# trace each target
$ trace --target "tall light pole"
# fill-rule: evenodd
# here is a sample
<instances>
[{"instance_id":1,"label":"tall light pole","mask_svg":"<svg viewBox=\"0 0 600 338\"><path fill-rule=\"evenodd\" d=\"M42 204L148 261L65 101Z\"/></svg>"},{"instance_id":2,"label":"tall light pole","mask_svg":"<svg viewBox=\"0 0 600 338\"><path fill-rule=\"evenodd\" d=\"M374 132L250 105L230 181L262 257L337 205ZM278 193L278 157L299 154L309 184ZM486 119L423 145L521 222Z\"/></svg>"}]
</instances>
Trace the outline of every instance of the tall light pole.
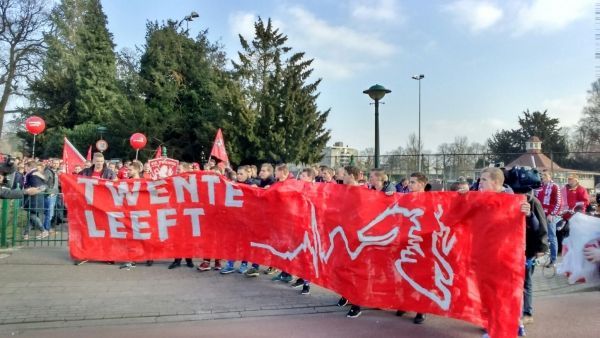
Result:
<instances>
[{"instance_id":1,"label":"tall light pole","mask_svg":"<svg viewBox=\"0 0 600 338\"><path fill-rule=\"evenodd\" d=\"M418 75L412 76L412 79L417 80L419 85L418 98L418 152L418 171L421 172L422 168L421 169L422 164L421 157L421 80L425 77L423 76L425 75L422 74Z\"/></svg>"},{"instance_id":2,"label":"tall light pole","mask_svg":"<svg viewBox=\"0 0 600 338\"><path fill-rule=\"evenodd\" d=\"M189 15L185 16L180 22L179 24L180 26L183 21L186 21L186 32L189 31L189 22L193 21L194 18L198 18L199 16L198 12L192 11Z\"/></svg>"},{"instance_id":3,"label":"tall light pole","mask_svg":"<svg viewBox=\"0 0 600 338\"><path fill-rule=\"evenodd\" d=\"M375 162L375 168L379 168L380 147L379 144L379 102L387 93L391 93L391 90L387 89L381 85L377 84L372 86L368 89L363 91L364 94L368 94L370 98L375 101Z\"/></svg>"}]
</instances>

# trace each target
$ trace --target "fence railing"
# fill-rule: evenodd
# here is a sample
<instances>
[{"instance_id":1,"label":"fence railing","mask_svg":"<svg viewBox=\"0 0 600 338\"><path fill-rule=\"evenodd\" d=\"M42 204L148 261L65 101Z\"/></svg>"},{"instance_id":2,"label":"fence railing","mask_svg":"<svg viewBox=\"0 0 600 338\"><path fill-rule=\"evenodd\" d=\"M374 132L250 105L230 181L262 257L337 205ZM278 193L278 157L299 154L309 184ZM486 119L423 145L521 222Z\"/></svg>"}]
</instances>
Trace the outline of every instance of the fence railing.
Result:
<instances>
[{"instance_id":1,"label":"fence railing","mask_svg":"<svg viewBox=\"0 0 600 338\"><path fill-rule=\"evenodd\" d=\"M27 201L28 197L24 199L5 199L0 201L0 247L27 246L60 246L65 244L68 239L68 231L66 217L66 211L62 202L62 194L56 194L56 201L52 218L45 225L44 223L49 215L49 209L43 206L48 204L50 195L45 195L34 197L38 203L32 203Z\"/></svg>"},{"instance_id":2,"label":"fence railing","mask_svg":"<svg viewBox=\"0 0 600 338\"><path fill-rule=\"evenodd\" d=\"M559 179L569 172L583 172L583 175L592 176L589 184L594 185L598 180L593 177L600 177L600 152L570 152L568 153L553 153L537 154L532 160L530 153L505 153L501 154L481 153L454 153L386 155L380 156L380 166L392 180L397 181L410 176L410 174L419 171L427 175L430 181L435 180L442 182L451 182L460 177L476 179L483 168L496 164L500 166L507 165L519 157L529 164L526 166L548 169L558 175ZM323 158L320 164L335 168L341 167L352 164L367 172L374 167L374 156L361 156L343 155L341 156L331 156Z\"/></svg>"}]
</instances>

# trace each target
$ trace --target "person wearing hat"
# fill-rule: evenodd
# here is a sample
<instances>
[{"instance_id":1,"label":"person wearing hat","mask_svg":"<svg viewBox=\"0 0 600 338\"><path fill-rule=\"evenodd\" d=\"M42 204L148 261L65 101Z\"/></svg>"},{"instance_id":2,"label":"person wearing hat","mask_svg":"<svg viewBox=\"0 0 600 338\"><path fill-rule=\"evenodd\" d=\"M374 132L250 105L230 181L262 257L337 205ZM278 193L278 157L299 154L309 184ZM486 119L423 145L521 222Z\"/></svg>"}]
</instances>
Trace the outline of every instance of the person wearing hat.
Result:
<instances>
[{"instance_id":1,"label":"person wearing hat","mask_svg":"<svg viewBox=\"0 0 600 338\"><path fill-rule=\"evenodd\" d=\"M574 174L568 175L568 181L567 185L563 188L562 195L564 199L563 204L563 210L570 210L576 212L586 210L590 202L588 193L586 189L582 186L579 183L578 175Z\"/></svg>"},{"instance_id":2,"label":"person wearing hat","mask_svg":"<svg viewBox=\"0 0 600 338\"><path fill-rule=\"evenodd\" d=\"M567 184L561 189L562 201L562 218L567 221L571 218L572 214L576 212L584 212L587 208L590 202L587 190L582 186L579 183L578 175L572 173L568 178ZM568 236L568 230L557 232L558 248L558 252L562 252L562 242L563 238ZM565 230L569 228L565 226Z\"/></svg>"}]
</instances>

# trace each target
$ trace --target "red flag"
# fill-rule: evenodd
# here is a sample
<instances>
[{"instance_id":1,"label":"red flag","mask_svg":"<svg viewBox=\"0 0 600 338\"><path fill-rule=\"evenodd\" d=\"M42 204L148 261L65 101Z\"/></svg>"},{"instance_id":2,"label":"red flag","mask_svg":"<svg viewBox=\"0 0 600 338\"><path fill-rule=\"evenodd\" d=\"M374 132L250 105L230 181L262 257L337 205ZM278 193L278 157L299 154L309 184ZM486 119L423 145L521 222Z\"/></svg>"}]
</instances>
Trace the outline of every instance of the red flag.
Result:
<instances>
[{"instance_id":1,"label":"red flag","mask_svg":"<svg viewBox=\"0 0 600 338\"><path fill-rule=\"evenodd\" d=\"M80 165L83 166L85 159L78 151L70 142L65 136L64 138L63 154L62 158L66 173L71 173L76 165Z\"/></svg>"},{"instance_id":2,"label":"red flag","mask_svg":"<svg viewBox=\"0 0 600 338\"><path fill-rule=\"evenodd\" d=\"M228 155L227 154L221 129L219 128L217 132L211 152L211 156L221 161L225 162L226 165L229 165Z\"/></svg>"},{"instance_id":3,"label":"red flag","mask_svg":"<svg viewBox=\"0 0 600 338\"><path fill-rule=\"evenodd\" d=\"M90 145L88 149L87 156L86 155L86 160L91 161L92 157L92 146Z\"/></svg>"},{"instance_id":4,"label":"red flag","mask_svg":"<svg viewBox=\"0 0 600 338\"><path fill-rule=\"evenodd\" d=\"M155 159L161 158L162 147L159 145L154 156L154 160Z\"/></svg>"}]
</instances>

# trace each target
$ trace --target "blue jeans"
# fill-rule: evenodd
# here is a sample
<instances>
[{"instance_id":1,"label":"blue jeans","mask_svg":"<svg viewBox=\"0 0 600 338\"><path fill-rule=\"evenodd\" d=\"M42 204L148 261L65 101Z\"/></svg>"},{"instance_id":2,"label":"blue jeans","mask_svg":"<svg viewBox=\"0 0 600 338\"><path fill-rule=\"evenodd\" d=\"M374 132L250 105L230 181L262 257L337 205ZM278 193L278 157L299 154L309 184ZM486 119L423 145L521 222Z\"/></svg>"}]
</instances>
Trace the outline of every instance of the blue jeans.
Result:
<instances>
[{"instance_id":1,"label":"blue jeans","mask_svg":"<svg viewBox=\"0 0 600 338\"><path fill-rule=\"evenodd\" d=\"M51 221L54 215L55 211L55 207L57 199L57 195L55 194L53 195L48 195L44 196L44 218L43 227L46 231L50 230L51 225Z\"/></svg>"},{"instance_id":2,"label":"blue jeans","mask_svg":"<svg viewBox=\"0 0 600 338\"><path fill-rule=\"evenodd\" d=\"M524 288L524 295L523 309L522 314L530 316L533 315L533 287L532 276L534 272L533 258L531 259L527 259L527 263L525 271Z\"/></svg>"},{"instance_id":3,"label":"blue jeans","mask_svg":"<svg viewBox=\"0 0 600 338\"><path fill-rule=\"evenodd\" d=\"M556 222L560 220L559 216L554 216L554 220L552 222L548 222L548 238L550 250L550 257L552 262L555 262L557 259L558 244L556 232Z\"/></svg>"}]
</instances>

